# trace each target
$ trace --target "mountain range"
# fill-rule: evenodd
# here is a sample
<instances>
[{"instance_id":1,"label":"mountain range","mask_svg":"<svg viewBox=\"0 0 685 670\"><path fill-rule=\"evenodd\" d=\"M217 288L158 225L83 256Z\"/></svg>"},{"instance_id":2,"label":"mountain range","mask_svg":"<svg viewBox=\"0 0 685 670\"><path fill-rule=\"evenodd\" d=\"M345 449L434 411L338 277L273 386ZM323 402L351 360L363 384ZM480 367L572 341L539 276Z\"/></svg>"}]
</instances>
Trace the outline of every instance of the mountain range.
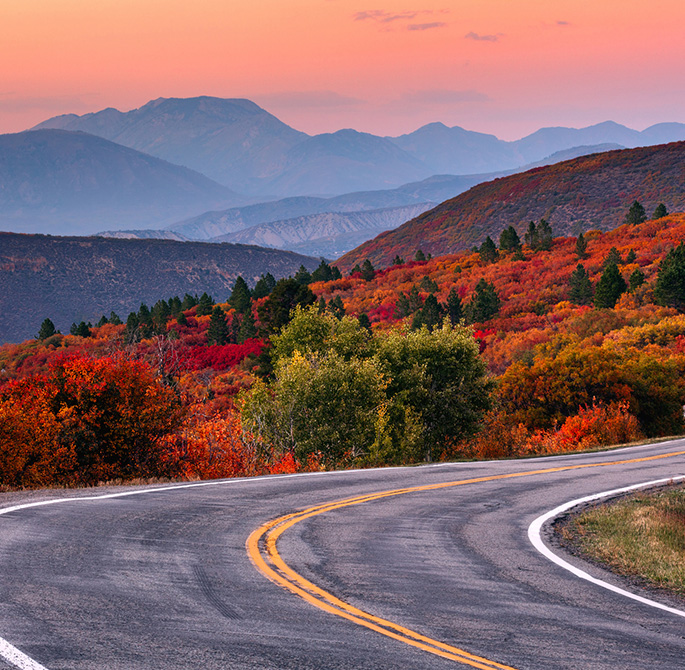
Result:
<instances>
[{"instance_id":1,"label":"mountain range","mask_svg":"<svg viewBox=\"0 0 685 670\"><path fill-rule=\"evenodd\" d=\"M685 212L685 141L662 145L611 151L585 156L482 183L424 213L394 230L383 233L340 258L336 264L346 270L368 258L377 266L389 266L396 255L411 258L418 249L436 256L467 249L482 242L488 234L496 242L502 230L512 224L521 238L530 221L549 220L555 235L574 235L590 229L610 230L622 224L631 205L638 200L649 214L662 202L669 212Z\"/></svg>"}]
</instances>

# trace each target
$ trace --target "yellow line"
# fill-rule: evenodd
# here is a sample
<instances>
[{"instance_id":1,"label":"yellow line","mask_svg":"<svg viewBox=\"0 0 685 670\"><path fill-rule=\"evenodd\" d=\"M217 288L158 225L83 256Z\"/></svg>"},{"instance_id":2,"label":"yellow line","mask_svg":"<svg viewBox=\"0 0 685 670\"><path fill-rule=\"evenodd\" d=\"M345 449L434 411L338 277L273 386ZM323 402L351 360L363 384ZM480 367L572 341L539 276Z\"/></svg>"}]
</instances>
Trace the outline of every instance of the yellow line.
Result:
<instances>
[{"instance_id":1,"label":"yellow line","mask_svg":"<svg viewBox=\"0 0 685 670\"><path fill-rule=\"evenodd\" d=\"M511 667L484 658L426 636L388 620L381 618L352 606L312 583L287 565L277 550L277 541L284 532L302 521L326 512L394 496L418 492L432 491L464 485L557 472L643 462L685 455L685 450L653 456L605 462L566 466L497 475L377 492L321 504L277 518L262 525L251 534L246 543L247 551L256 568L273 582L289 590L314 606L398 641L450 660L484 670L516 670Z\"/></svg>"}]
</instances>

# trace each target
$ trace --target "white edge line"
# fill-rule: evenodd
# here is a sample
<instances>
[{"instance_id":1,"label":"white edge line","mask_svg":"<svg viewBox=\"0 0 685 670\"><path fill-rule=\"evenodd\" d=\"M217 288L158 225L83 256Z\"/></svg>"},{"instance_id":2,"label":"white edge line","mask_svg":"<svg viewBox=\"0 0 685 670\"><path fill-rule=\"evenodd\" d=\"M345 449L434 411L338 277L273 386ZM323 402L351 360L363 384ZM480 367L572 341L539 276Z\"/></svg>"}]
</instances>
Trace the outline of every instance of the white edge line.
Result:
<instances>
[{"instance_id":1,"label":"white edge line","mask_svg":"<svg viewBox=\"0 0 685 670\"><path fill-rule=\"evenodd\" d=\"M685 476L677 476L664 479L656 480L635 485L603 492L571 501L561 505L535 519L528 528L528 536L530 541L537 550L549 560L580 578L618 594L644 604L685 618L685 611L671 607L620 588L602 580L596 578L569 563L553 552L543 541L541 535L541 530L544 524L550 520L579 505L608 497L643 488L665 484L676 481L685 479Z\"/></svg>"}]
</instances>

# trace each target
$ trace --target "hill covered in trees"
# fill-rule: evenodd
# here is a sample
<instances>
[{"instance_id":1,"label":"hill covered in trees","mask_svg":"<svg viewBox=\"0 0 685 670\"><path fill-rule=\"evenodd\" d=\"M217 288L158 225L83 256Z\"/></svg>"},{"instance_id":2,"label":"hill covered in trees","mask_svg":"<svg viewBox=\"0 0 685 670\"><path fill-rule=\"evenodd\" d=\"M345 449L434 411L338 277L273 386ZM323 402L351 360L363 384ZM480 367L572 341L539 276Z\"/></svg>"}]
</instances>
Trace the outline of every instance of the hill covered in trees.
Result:
<instances>
[{"instance_id":1,"label":"hill covered in trees","mask_svg":"<svg viewBox=\"0 0 685 670\"><path fill-rule=\"evenodd\" d=\"M503 228L512 224L521 236L530 220L547 219L558 235L574 235L591 229L608 230L622 223L630 205L636 200L640 201L650 214L659 203L664 203L670 212L685 210L685 141L658 146L612 151L582 157L512 175L477 185L453 199L448 200L394 230L383 233L342 257L337 263L343 269L348 269L368 258L376 265L389 265L396 255L411 257L419 248L435 256L460 251L481 243L486 236L497 237Z\"/></svg>"},{"instance_id":2,"label":"hill covered in trees","mask_svg":"<svg viewBox=\"0 0 685 670\"><path fill-rule=\"evenodd\" d=\"M171 294L210 292L218 297L227 295L239 274L253 282L267 272L279 278L293 273L302 265L314 270L319 261L291 252L236 244L218 244L164 240L128 240L93 237L64 237L0 233L0 341L20 341L34 335L43 319L50 317L58 329L65 332L73 321L97 322L101 315L115 311L123 316L142 302L152 303Z\"/></svg>"}]
</instances>

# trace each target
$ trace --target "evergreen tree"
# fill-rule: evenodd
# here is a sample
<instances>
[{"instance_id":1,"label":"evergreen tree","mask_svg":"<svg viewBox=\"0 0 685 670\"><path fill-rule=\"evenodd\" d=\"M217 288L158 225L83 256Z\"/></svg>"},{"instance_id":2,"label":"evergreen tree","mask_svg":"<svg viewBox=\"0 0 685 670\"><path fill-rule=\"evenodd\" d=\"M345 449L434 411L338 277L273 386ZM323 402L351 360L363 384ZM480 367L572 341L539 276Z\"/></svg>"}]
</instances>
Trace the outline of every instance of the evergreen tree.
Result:
<instances>
[{"instance_id":1,"label":"evergreen tree","mask_svg":"<svg viewBox=\"0 0 685 670\"><path fill-rule=\"evenodd\" d=\"M56 330L53 322L47 317L42 323L38 332L37 339L44 340L56 334Z\"/></svg>"},{"instance_id":2,"label":"evergreen tree","mask_svg":"<svg viewBox=\"0 0 685 670\"><path fill-rule=\"evenodd\" d=\"M481 278L475 287L475 291L467 308L467 313L469 321L473 323L481 323L486 321L496 315L499 310L501 302L494 285Z\"/></svg>"},{"instance_id":3,"label":"evergreen tree","mask_svg":"<svg viewBox=\"0 0 685 670\"><path fill-rule=\"evenodd\" d=\"M249 339L257 337L257 330L254 315L251 309L248 309L244 314L242 318L237 336L237 342L242 343Z\"/></svg>"},{"instance_id":4,"label":"evergreen tree","mask_svg":"<svg viewBox=\"0 0 685 670\"><path fill-rule=\"evenodd\" d=\"M113 325L122 325L122 321L120 317L113 311L111 311L110 314L109 319L109 323Z\"/></svg>"},{"instance_id":5,"label":"evergreen tree","mask_svg":"<svg viewBox=\"0 0 685 670\"><path fill-rule=\"evenodd\" d=\"M152 316L149 309L145 303L141 303L138 313L138 330L141 339L146 339L152 336L153 332L153 323Z\"/></svg>"},{"instance_id":6,"label":"evergreen tree","mask_svg":"<svg viewBox=\"0 0 685 670\"><path fill-rule=\"evenodd\" d=\"M350 274L350 276L357 274L361 274L362 270L358 263L351 269Z\"/></svg>"},{"instance_id":7,"label":"evergreen tree","mask_svg":"<svg viewBox=\"0 0 685 670\"><path fill-rule=\"evenodd\" d=\"M251 308L251 293L246 281L240 276L238 276L235 282L230 296L228 300L228 304L239 313L243 314Z\"/></svg>"},{"instance_id":8,"label":"evergreen tree","mask_svg":"<svg viewBox=\"0 0 685 670\"><path fill-rule=\"evenodd\" d=\"M76 336L87 338L91 337L90 323L89 325L82 320L79 324L73 323L70 328L70 334Z\"/></svg>"},{"instance_id":9,"label":"evergreen tree","mask_svg":"<svg viewBox=\"0 0 685 670\"><path fill-rule=\"evenodd\" d=\"M317 306L319 314L321 314L325 312L327 308L326 299L322 296L321 296L318 301Z\"/></svg>"},{"instance_id":10,"label":"evergreen tree","mask_svg":"<svg viewBox=\"0 0 685 670\"><path fill-rule=\"evenodd\" d=\"M395 313L398 318L403 318L407 317L411 314L411 310L408 296L404 292L400 292L396 302L395 309Z\"/></svg>"},{"instance_id":11,"label":"evergreen tree","mask_svg":"<svg viewBox=\"0 0 685 670\"><path fill-rule=\"evenodd\" d=\"M211 314L215 303L211 295L210 295L205 292L199 298L197 305L196 316L202 316Z\"/></svg>"},{"instance_id":12,"label":"evergreen tree","mask_svg":"<svg viewBox=\"0 0 685 670\"><path fill-rule=\"evenodd\" d=\"M404 263L404 259L398 255L396 255L393 260L392 263L393 266L397 266L405 264Z\"/></svg>"},{"instance_id":13,"label":"evergreen tree","mask_svg":"<svg viewBox=\"0 0 685 670\"><path fill-rule=\"evenodd\" d=\"M177 324L184 326L188 324L188 321L186 316L184 312L180 311L177 316L176 318Z\"/></svg>"},{"instance_id":14,"label":"evergreen tree","mask_svg":"<svg viewBox=\"0 0 685 670\"><path fill-rule=\"evenodd\" d=\"M412 330L416 330L424 326L431 332L441 323L443 314L441 307L435 296L431 293L427 297L422 308L415 313L411 326Z\"/></svg>"},{"instance_id":15,"label":"evergreen tree","mask_svg":"<svg viewBox=\"0 0 685 670\"><path fill-rule=\"evenodd\" d=\"M570 300L576 304L581 305L588 305L592 302L594 291L588 273L582 264L578 264L576 268L570 277L569 282L570 289L569 294Z\"/></svg>"},{"instance_id":16,"label":"evergreen tree","mask_svg":"<svg viewBox=\"0 0 685 670\"><path fill-rule=\"evenodd\" d=\"M368 332L372 332L372 328L370 319L366 313L362 313L357 316L360 327L365 328Z\"/></svg>"},{"instance_id":17,"label":"evergreen tree","mask_svg":"<svg viewBox=\"0 0 685 670\"><path fill-rule=\"evenodd\" d=\"M372 264L368 258L367 258L362 265L361 271L362 277L366 282L373 280L375 276L376 272Z\"/></svg>"},{"instance_id":18,"label":"evergreen tree","mask_svg":"<svg viewBox=\"0 0 685 670\"><path fill-rule=\"evenodd\" d=\"M629 265L635 262L637 258L637 256L634 250L630 248L630 250L626 257L625 262L626 265Z\"/></svg>"},{"instance_id":19,"label":"evergreen tree","mask_svg":"<svg viewBox=\"0 0 685 670\"><path fill-rule=\"evenodd\" d=\"M426 261L426 257L421 249L418 249L413 260L420 262Z\"/></svg>"},{"instance_id":20,"label":"evergreen tree","mask_svg":"<svg viewBox=\"0 0 685 670\"><path fill-rule=\"evenodd\" d=\"M478 252L482 261L486 263L490 263L495 262L498 258L498 254L497 247L489 235L486 238L479 248Z\"/></svg>"},{"instance_id":21,"label":"evergreen tree","mask_svg":"<svg viewBox=\"0 0 685 670\"><path fill-rule=\"evenodd\" d=\"M267 275L261 275L254 288L252 294L253 298L256 300L260 299L269 295L276 285L276 281L272 274L267 272Z\"/></svg>"},{"instance_id":22,"label":"evergreen tree","mask_svg":"<svg viewBox=\"0 0 685 670\"><path fill-rule=\"evenodd\" d=\"M581 260L587 258L587 242L582 232L578 236L576 241L576 245L575 249L577 257Z\"/></svg>"},{"instance_id":23,"label":"evergreen tree","mask_svg":"<svg viewBox=\"0 0 685 670\"><path fill-rule=\"evenodd\" d=\"M320 264L311 274L311 282L330 281L334 278L334 274L332 269L330 265L323 259L321 259Z\"/></svg>"},{"instance_id":24,"label":"evergreen tree","mask_svg":"<svg viewBox=\"0 0 685 670\"><path fill-rule=\"evenodd\" d=\"M524 236L525 243L533 250L537 250L539 246L539 239L537 227L533 221L530 221L526 232Z\"/></svg>"},{"instance_id":25,"label":"evergreen tree","mask_svg":"<svg viewBox=\"0 0 685 670\"><path fill-rule=\"evenodd\" d=\"M623 263L623 260L619 251L614 247L612 247L605 258L602 265L603 268L606 268L613 264L615 265L619 265Z\"/></svg>"},{"instance_id":26,"label":"evergreen tree","mask_svg":"<svg viewBox=\"0 0 685 670\"><path fill-rule=\"evenodd\" d=\"M634 225L642 223L646 220L646 213L644 207L636 200L630 207L628 212L626 215L625 221L627 224Z\"/></svg>"},{"instance_id":27,"label":"evergreen tree","mask_svg":"<svg viewBox=\"0 0 685 670\"><path fill-rule=\"evenodd\" d=\"M127 344L131 344L140 340L139 321L137 313L131 312L128 316L124 333L124 339Z\"/></svg>"},{"instance_id":28,"label":"evergreen tree","mask_svg":"<svg viewBox=\"0 0 685 670\"><path fill-rule=\"evenodd\" d=\"M169 306L170 312L173 317L177 317L177 316L182 309L182 304L180 298L177 296L175 296L169 300Z\"/></svg>"},{"instance_id":29,"label":"evergreen tree","mask_svg":"<svg viewBox=\"0 0 685 670\"><path fill-rule=\"evenodd\" d=\"M197 296L189 295L191 294L186 293L182 302L182 310L186 310L190 309L198 304Z\"/></svg>"},{"instance_id":30,"label":"evergreen tree","mask_svg":"<svg viewBox=\"0 0 685 670\"><path fill-rule=\"evenodd\" d=\"M308 270L302 265L301 265L294 277L298 284L305 286L310 284L312 281L312 277Z\"/></svg>"},{"instance_id":31,"label":"evergreen tree","mask_svg":"<svg viewBox=\"0 0 685 670\"><path fill-rule=\"evenodd\" d=\"M655 209L651 219L656 220L662 218L668 215L667 209L664 203L659 203Z\"/></svg>"},{"instance_id":32,"label":"evergreen tree","mask_svg":"<svg viewBox=\"0 0 685 670\"><path fill-rule=\"evenodd\" d=\"M553 232L551 226L545 219L541 219L537 228L538 242L538 249L547 251L551 249L553 244Z\"/></svg>"},{"instance_id":33,"label":"evergreen tree","mask_svg":"<svg viewBox=\"0 0 685 670\"><path fill-rule=\"evenodd\" d=\"M408 300L409 304L410 313L412 314L423 306L423 302L420 296L418 288L415 284L410 291Z\"/></svg>"},{"instance_id":34,"label":"evergreen tree","mask_svg":"<svg viewBox=\"0 0 685 670\"><path fill-rule=\"evenodd\" d=\"M655 289L655 296L659 304L675 308L681 312L685 311L685 245L682 241L678 247L670 250L662 262L659 269Z\"/></svg>"},{"instance_id":35,"label":"evergreen tree","mask_svg":"<svg viewBox=\"0 0 685 670\"><path fill-rule=\"evenodd\" d=\"M328 311L336 317L336 318L341 319L345 316L345 309L344 305L340 296L336 296L330 300L328 306Z\"/></svg>"},{"instance_id":36,"label":"evergreen tree","mask_svg":"<svg viewBox=\"0 0 685 670\"><path fill-rule=\"evenodd\" d=\"M452 325L457 325L463 317L463 308L461 299L457 291L453 287L448 294L446 306L446 311Z\"/></svg>"},{"instance_id":37,"label":"evergreen tree","mask_svg":"<svg viewBox=\"0 0 685 670\"><path fill-rule=\"evenodd\" d=\"M419 290L423 292L430 293L438 292L439 288L436 282L426 275L422 279L419 285Z\"/></svg>"},{"instance_id":38,"label":"evergreen tree","mask_svg":"<svg viewBox=\"0 0 685 670\"><path fill-rule=\"evenodd\" d=\"M207 332L207 340L209 345L225 345L228 341L230 332L225 313L221 307L217 305L212 309L209 325Z\"/></svg>"},{"instance_id":39,"label":"evergreen tree","mask_svg":"<svg viewBox=\"0 0 685 670\"><path fill-rule=\"evenodd\" d=\"M606 267L596 287L594 301L595 307L600 308L614 308L620 296L628 289L625 281L621 275L617 265L614 263Z\"/></svg>"},{"instance_id":40,"label":"evergreen tree","mask_svg":"<svg viewBox=\"0 0 685 670\"><path fill-rule=\"evenodd\" d=\"M645 276L643 272L638 268L631 273L629 280L629 290L632 294L639 287L644 284L645 280Z\"/></svg>"},{"instance_id":41,"label":"evergreen tree","mask_svg":"<svg viewBox=\"0 0 685 670\"><path fill-rule=\"evenodd\" d=\"M266 334L276 333L289 322L291 312L296 305L307 306L316 303L316 297L308 286L300 285L293 277L279 280L267 299L258 307L258 315Z\"/></svg>"},{"instance_id":42,"label":"evergreen tree","mask_svg":"<svg viewBox=\"0 0 685 670\"><path fill-rule=\"evenodd\" d=\"M171 314L171 311L167 302L163 300L159 300L153 307L151 311L151 315L155 332L160 333L166 332L166 323Z\"/></svg>"},{"instance_id":43,"label":"evergreen tree","mask_svg":"<svg viewBox=\"0 0 685 670\"><path fill-rule=\"evenodd\" d=\"M521 241L519 236L513 226L509 226L501 232L499 243L500 249L505 252L513 252L519 250L521 247Z\"/></svg>"},{"instance_id":44,"label":"evergreen tree","mask_svg":"<svg viewBox=\"0 0 685 670\"><path fill-rule=\"evenodd\" d=\"M109 322L108 318L104 315L103 314L96 324L96 327L100 328L101 327L109 323Z\"/></svg>"}]
</instances>

